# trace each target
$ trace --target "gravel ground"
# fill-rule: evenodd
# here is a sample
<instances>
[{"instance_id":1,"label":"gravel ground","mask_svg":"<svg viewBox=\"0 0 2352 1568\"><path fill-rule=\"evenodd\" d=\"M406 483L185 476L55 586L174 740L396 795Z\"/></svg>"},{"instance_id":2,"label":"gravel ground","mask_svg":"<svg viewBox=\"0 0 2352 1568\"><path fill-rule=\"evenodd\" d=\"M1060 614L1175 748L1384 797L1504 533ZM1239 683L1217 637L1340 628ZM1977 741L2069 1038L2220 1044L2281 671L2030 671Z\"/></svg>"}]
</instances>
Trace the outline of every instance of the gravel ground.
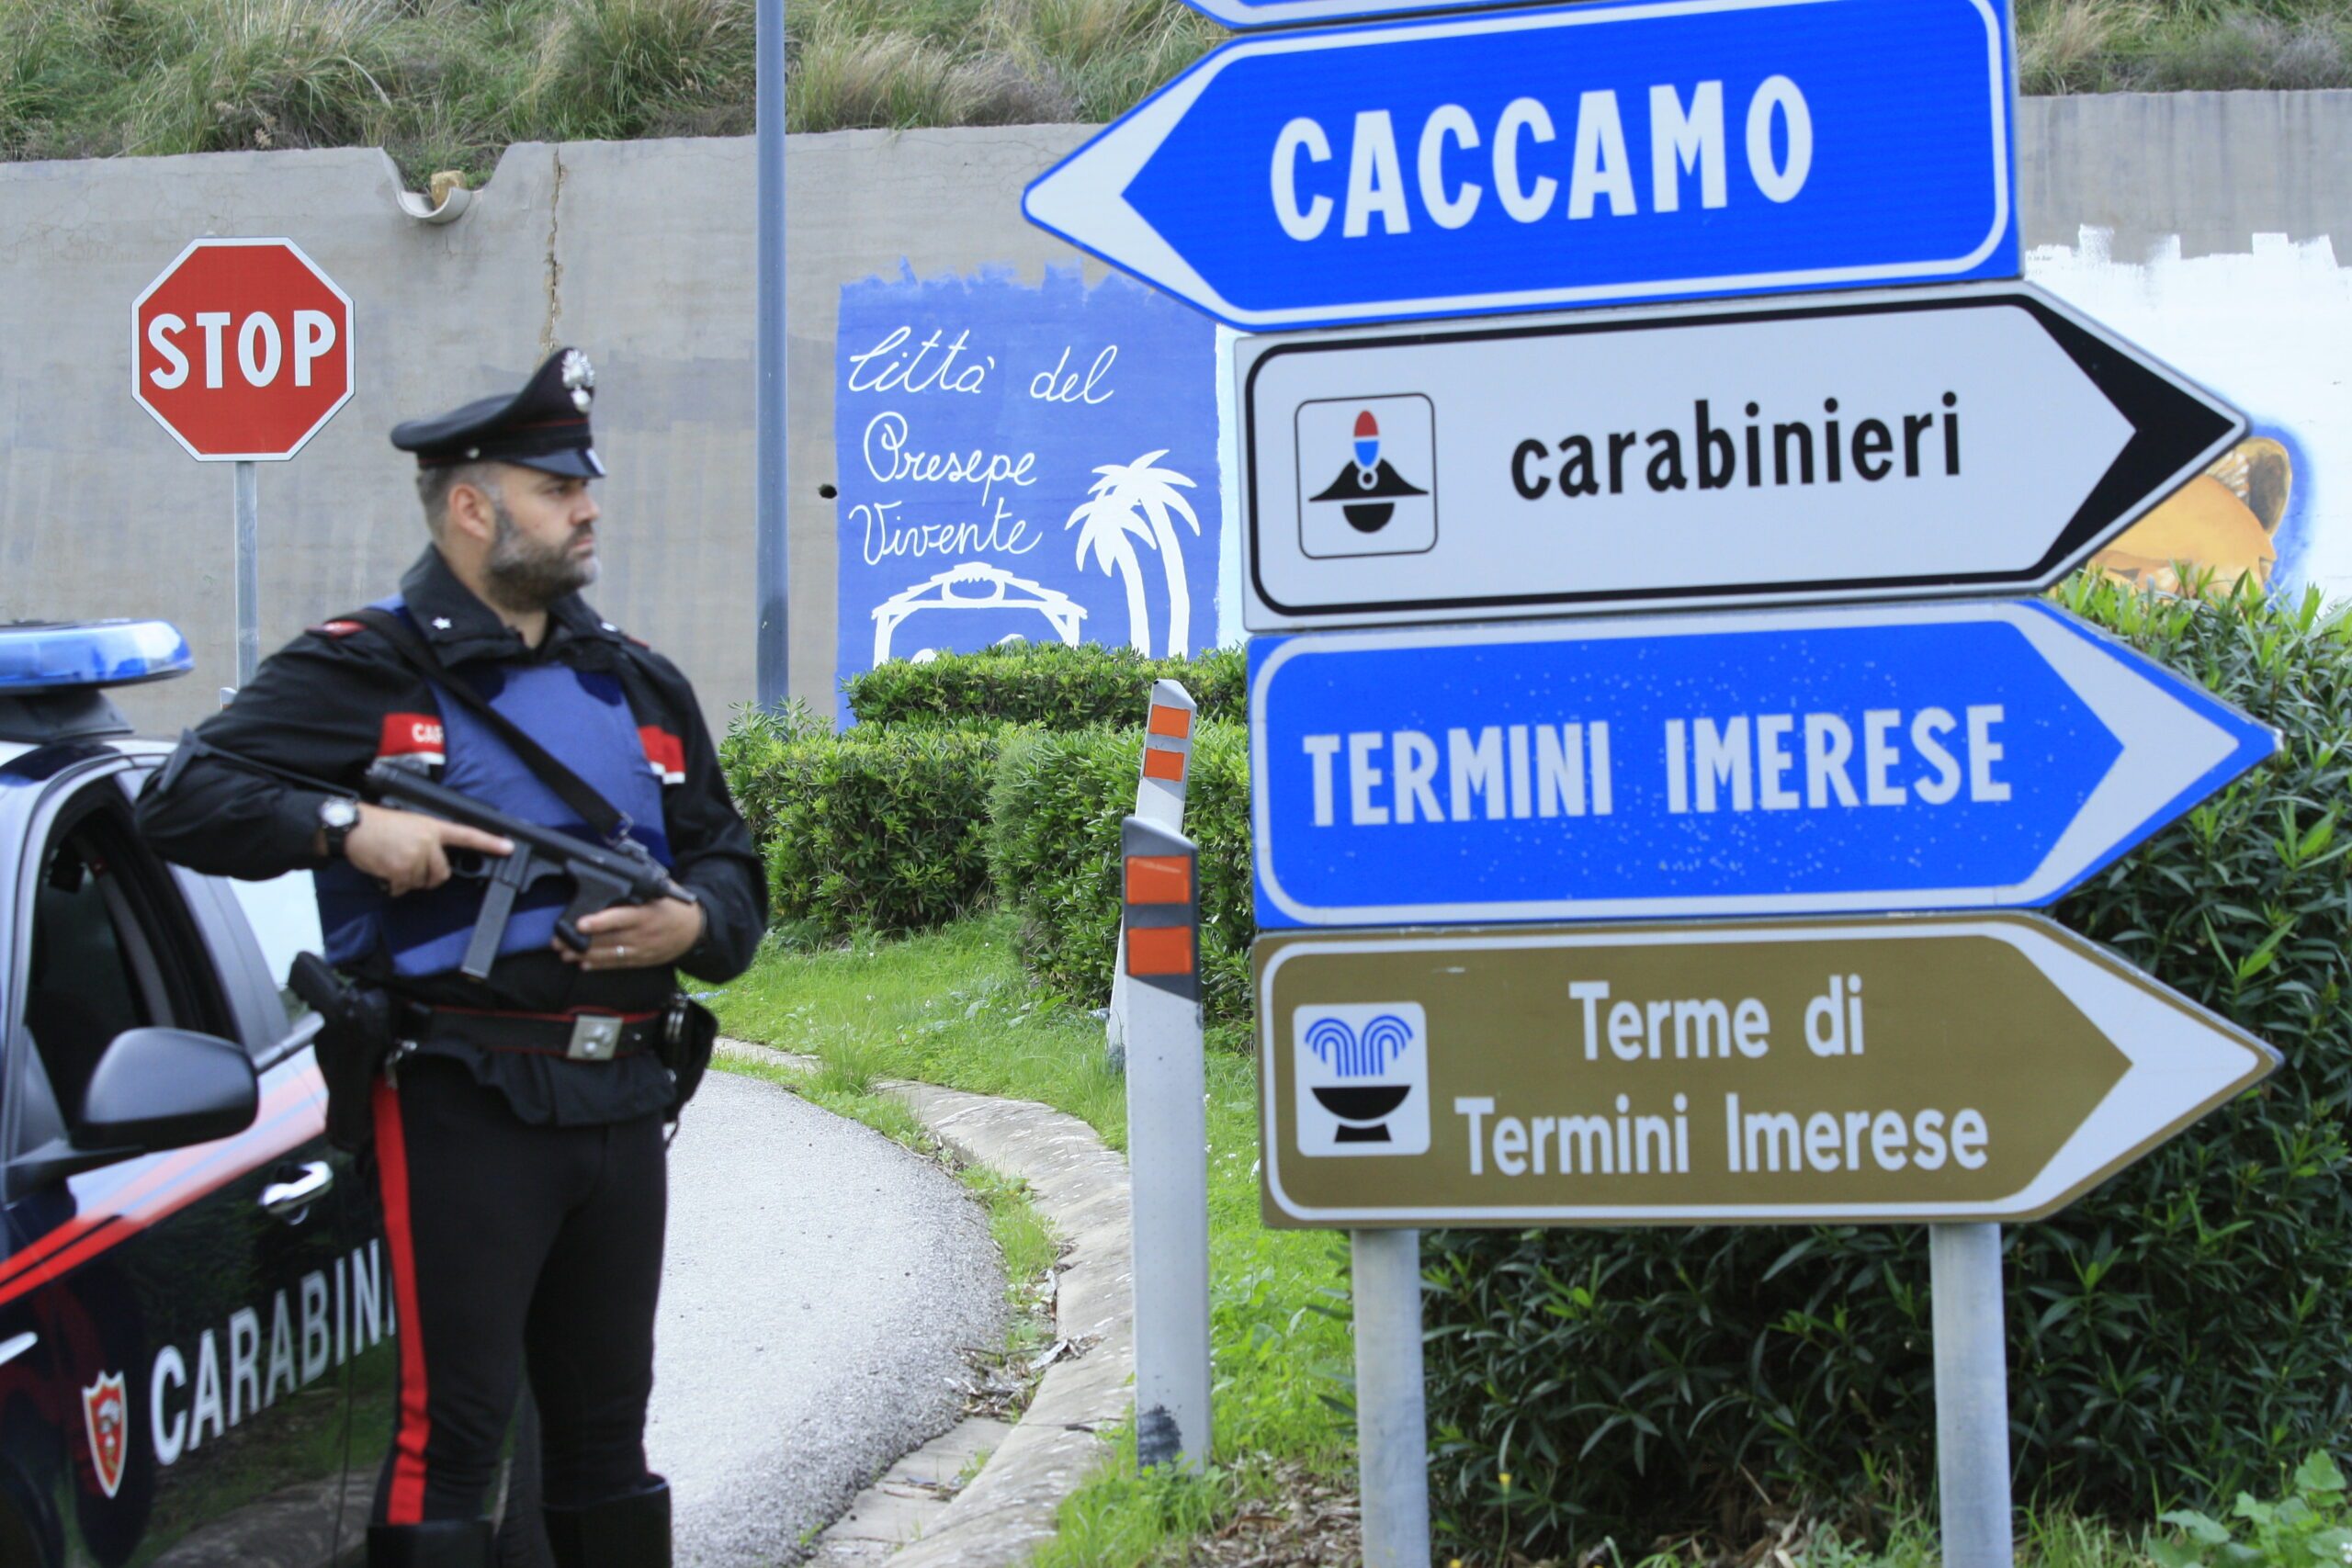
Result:
<instances>
[{"instance_id":1,"label":"gravel ground","mask_svg":"<svg viewBox=\"0 0 2352 1568\"><path fill-rule=\"evenodd\" d=\"M809 1540L889 1463L956 1422L969 1380L965 1351L1000 1344L1006 1313L1001 1261L980 1207L950 1175L866 1128L819 1110L774 1084L715 1070L706 1079L673 1147L670 1224L648 1443L650 1463L673 1485L680 1568L762 1568L801 1562Z\"/></svg>"}]
</instances>

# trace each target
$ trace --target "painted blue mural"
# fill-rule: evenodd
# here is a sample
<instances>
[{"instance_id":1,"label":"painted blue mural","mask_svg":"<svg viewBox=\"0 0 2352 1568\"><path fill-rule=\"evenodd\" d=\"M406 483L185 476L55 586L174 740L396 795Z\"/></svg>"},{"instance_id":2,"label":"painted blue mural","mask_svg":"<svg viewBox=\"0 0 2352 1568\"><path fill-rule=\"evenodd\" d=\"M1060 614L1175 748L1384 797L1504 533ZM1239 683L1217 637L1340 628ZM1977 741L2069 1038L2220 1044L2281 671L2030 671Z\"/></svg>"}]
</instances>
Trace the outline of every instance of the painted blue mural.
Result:
<instances>
[{"instance_id":1,"label":"painted blue mural","mask_svg":"<svg viewBox=\"0 0 2352 1568\"><path fill-rule=\"evenodd\" d=\"M921 279L903 271L843 287L839 311L835 399L839 535L839 671L844 678L885 660L974 650L1011 638L1125 644L1154 655L1186 654L1216 644L1219 527L1214 327L1204 316L1115 274L1090 288L1076 269L1052 270L1034 288L1003 272Z\"/></svg>"}]
</instances>

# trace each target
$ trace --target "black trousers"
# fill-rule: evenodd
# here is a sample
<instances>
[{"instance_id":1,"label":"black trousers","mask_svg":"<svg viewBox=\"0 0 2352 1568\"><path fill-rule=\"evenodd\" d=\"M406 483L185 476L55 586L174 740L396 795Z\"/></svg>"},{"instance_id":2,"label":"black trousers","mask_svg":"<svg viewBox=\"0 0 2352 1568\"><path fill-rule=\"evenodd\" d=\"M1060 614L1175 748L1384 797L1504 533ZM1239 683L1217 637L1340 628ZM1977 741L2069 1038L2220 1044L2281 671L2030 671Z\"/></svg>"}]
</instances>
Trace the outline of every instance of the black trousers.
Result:
<instances>
[{"instance_id":1,"label":"black trousers","mask_svg":"<svg viewBox=\"0 0 2352 1568\"><path fill-rule=\"evenodd\" d=\"M666 1153L659 1114L603 1126L542 1127L519 1121L501 1093L479 1085L463 1064L426 1055L401 1063L397 1082L375 1086L376 1147L398 1326L395 1438L378 1488L374 1521L392 1525L481 1517L525 1369L541 1416L543 1500L550 1506L580 1507L633 1491L648 1480L643 1447L666 1208Z\"/></svg>"}]
</instances>

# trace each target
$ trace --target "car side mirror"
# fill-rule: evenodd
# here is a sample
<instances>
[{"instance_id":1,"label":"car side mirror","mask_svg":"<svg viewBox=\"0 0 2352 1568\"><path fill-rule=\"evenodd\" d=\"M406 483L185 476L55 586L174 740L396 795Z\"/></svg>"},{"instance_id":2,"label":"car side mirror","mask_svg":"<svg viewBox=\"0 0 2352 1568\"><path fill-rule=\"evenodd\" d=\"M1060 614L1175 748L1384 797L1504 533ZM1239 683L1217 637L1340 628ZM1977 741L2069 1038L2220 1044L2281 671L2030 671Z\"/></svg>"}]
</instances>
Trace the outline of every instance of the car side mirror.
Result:
<instances>
[{"instance_id":1,"label":"car side mirror","mask_svg":"<svg viewBox=\"0 0 2352 1568\"><path fill-rule=\"evenodd\" d=\"M145 1026L119 1034L105 1049L83 1095L82 1112L69 1137L74 1150L119 1155L176 1148L233 1135L253 1124L258 1108L258 1077L251 1058L239 1044L177 1028Z\"/></svg>"}]
</instances>

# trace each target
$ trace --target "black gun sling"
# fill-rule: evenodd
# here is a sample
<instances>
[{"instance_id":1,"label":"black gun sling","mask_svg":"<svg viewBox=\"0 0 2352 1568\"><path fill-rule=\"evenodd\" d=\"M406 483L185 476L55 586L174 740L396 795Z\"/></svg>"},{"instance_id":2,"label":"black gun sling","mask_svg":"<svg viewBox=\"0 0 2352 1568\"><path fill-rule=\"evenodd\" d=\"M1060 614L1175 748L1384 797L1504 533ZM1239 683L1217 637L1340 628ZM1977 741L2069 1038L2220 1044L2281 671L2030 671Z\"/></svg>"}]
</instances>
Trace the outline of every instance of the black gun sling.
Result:
<instances>
[{"instance_id":1,"label":"black gun sling","mask_svg":"<svg viewBox=\"0 0 2352 1568\"><path fill-rule=\"evenodd\" d=\"M618 843L630 827L629 819L468 682L443 665L425 640L398 614L370 606L345 618L358 621L381 635L406 664L437 691L447 693L483 721L558 797L608 843ZM673 1119L699 1085L716 1042L716 1016L681 993L673 998L655 1047L680 1090L667 1115Z\"/></svg>"}]
</instances>

